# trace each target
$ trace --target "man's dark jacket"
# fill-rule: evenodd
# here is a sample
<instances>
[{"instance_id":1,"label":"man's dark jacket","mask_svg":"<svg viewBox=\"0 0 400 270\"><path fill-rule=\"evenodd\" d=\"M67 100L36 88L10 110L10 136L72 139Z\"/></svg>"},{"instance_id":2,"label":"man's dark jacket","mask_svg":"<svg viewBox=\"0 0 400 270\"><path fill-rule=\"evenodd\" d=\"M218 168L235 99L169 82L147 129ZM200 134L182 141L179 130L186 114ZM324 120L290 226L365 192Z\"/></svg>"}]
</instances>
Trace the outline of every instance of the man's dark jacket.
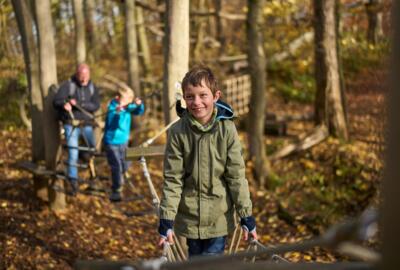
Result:
<instances>
[{"instance_id":1,"label":"man's dark jacket","mask_svg":"<svg viewBox=\"0 0 400 270\"><path fill-rule=\"evenodd\" d=\"M63 82L55 96L53 102L53 104L59 115L59 119L64 123L71 123L71 117L69 113L63 108L64 104L71 99L75 99L78 105L86 111L92 113L99 109L100 105L100 99L99 95L98 90L94 85L91 86L92 82L90 80L87 86L82 86L77 80L75 76L72 76L70 80ZM76 107L74 105L72 108L72 113L75 119L79 120L83 120L88 123L92 123L91 118Z\"/></svg>"}]
</instances>

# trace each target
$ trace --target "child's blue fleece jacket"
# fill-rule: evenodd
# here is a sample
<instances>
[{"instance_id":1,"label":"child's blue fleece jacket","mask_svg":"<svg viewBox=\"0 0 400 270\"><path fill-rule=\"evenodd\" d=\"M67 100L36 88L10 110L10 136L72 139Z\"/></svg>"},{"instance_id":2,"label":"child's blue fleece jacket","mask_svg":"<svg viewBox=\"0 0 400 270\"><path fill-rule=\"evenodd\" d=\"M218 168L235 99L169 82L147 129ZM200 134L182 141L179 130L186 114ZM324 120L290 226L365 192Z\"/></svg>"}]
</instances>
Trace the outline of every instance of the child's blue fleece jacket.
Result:
<instances>
[{"instance_id":1,"label":"child's blue fleece jacket","mask_svg":"<svg viewBox=\"0 0 400 270\"><path fill-rule=\"evenodd\" d=\"M129 138L131 122L131 114L138 115L142 115L144 112L144 104L138 105L131 103L127 106L118 111L117 110L119 103L118 99L113 99L108 106L104 134L104 144L109 145L116 145L125 144L128 142Z\"/></svg>"}]
</instances>

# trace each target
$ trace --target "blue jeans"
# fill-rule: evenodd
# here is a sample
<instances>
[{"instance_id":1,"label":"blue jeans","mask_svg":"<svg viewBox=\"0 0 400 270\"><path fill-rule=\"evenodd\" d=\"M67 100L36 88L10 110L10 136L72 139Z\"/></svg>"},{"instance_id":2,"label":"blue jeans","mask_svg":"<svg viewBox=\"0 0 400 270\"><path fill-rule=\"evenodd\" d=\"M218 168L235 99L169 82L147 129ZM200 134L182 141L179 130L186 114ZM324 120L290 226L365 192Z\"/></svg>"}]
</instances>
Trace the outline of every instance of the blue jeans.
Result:
<instances>
[{"instance_id":1,"label":"blue jeans","mask_svg":"<svg viewBox=\"0 0 400 270\"><path fill-rule=\"evenodd\" d=\"M124 178L124 174L126 171L128 167L125 158L127 146L127 144L122 144L120 145L106 145L105 147L108 163L111 168L112 180L112 191L115 192L120 192L121 190L121 185L123 184Z\"/></svg>"},{"instance_id":2,"label":"blue jeans","mask_svg":"<svg viewBox=\"0 0 400 270\"><path fill-rule=\"evenodd\" d=\"M226 240L226 236L222 236L224 237L220 237L205 239L187 239L187 243L188 247L189 257L198 256L202 256L219 255L223 253L225 248Z\"/></svg>"},{"instance_id":3,"label":"blue jeans","mask_svg":"<svg viewBox=\"0 0 400 270\"><path fill-rule=\"evenodd\" d=\"M88 145L84 145L87 147L95 147L95 141L93 131L93 127L88 125L81 127L74 127L69 124L65 124L64 126L66 141L68 148L68 158L67 175L70 180L73 181L78 179L78 170L77 165L79 156L79 152L78 148L80 135L82 134L87 141Z\"/></svg>"}]
</instances>

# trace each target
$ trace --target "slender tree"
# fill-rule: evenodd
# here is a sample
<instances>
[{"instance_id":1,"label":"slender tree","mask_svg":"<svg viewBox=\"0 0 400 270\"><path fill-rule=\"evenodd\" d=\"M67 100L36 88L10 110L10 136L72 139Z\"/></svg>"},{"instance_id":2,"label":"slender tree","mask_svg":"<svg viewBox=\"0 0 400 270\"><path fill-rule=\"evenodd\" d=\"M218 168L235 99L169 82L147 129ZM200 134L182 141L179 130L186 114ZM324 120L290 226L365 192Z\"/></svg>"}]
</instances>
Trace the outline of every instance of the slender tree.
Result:
<instances>
[{"instance_id":1,"label":"slender tree","mask_svg":"<svg viewBox=\"0 0 400 270\"><path fill-rule=\"evenodd\" d=\"M83 4L83 0L73 0L74 19L75 31L75 42L76 60L77 64L83 63L86 62L86 43L85 24L84 13Z\"/></svg>"},{"instance_id":2,"label":"slender tree","mask_svg":"<svg viewBox=\"0 0 400 270\"><path fill-rule=\"evenodd\" d=\"M381 13L382 0L368 0L366 4L365 4L368 20L367 39L369 43L375 44L378 40L380 38L383 36L382 21L382 11Z\"/></svg>"},{"instance_id":3,"label":"slender tree","mask_svg":"<svg viewBox=\"0 0 400 270\"><path fill-rule=\"evenodd\" d=\"M52 86L57 84L57 75L56 58L53 26L50 5L50 0L35 0L35 8L39 47L39 59L40 81L42 95L44 107L44 112L43 117L44 125L45 153L45 161L47 169L54 170L56 166L56 156L60 145L59 128L52 102L54 94L50 89ZM65 194L55 192L53 188L49 186L49 198L52 208L57 209L65 208Z\"/></svg>"},{"instance_id":4,"label":"slender tree","mask_svg":"<svg viewBox=\"0 0 400 270\"><path fill-rule=\"evenodd\" d=\"M400 240L399 228L400 226L400 217L397 213L397 207L400 203L400 197L398 193L400 186L399 177L400 179L400 166L397 165L400 158L400 127L398 119L400 112L400 107L398 103L400 99L400 94L399 90L400 84L400 78L399 74L400 68L400 1L393 1L394 7L392 11L392 22L394 26L392 53L390 59L392 64L391 75L391 86L390 93L387 97L389 110L389 122L390 126L388 134L388 145L386 153L385 171L383 180L381 201L380 206L380 230L382 245L382 258L378 266L378 270L396 270L399 266L399 256L397 250Z\"/></svg>"},{"instance_id":5,"label":"slender tree","mask_svg":"<svg viewBox=\"0 0 400 270\"><path fill-rule=\"evenodd\" d=\"M143 16L143 10L140 6L136 6L136 10L138 26L138 35L139 45L140 51L142 55L141 59L142 59L144 73L146 78L152 71L152 68L150 50L145 27L145 22Z\"/></svg>"},{"instance_id":6,"label":"slender tree","mask_svg":"<svg viewBox=\"0 0 400 270\"><path fill-rule=\"evenodd\" d=\"M97 30L96 25L96 5L95 0L85 0L86 6L86 18L86 27L88 36L89 46L88 50L89 58L90 62L95 62L98 58L100 39L99 39Z\"/></svg>"},{"instance_id":7,"label":"slender tree","mask_svg":"<svg viewBox=\"0 0 400 270\"><path fill-rule=\"evenodd\" d=\"M339 71L337 39L335 12L335 0L328 0L324 1L314 0L314 13L315 19L314 23L315 35L315 74L317 87L315 105L316 124L324 124L328 127L330 134L345 140L349 139L348 138L347 122L345 114L343 95L341 91Z\"/></svg>"},{"instance_id":8,"label":"slender tree","mask_svg":"<svg viewBox=\"0 0 400 270\"><path fill-rule=\"evenodd\" d=\"M193 57L195 62L201 62L201 57L203 45L204 37L205 37L206 23L207 18L200 17L197 20L196 26L197 30L196 40L193 51ZM197 10L205 12L205 0L199 0Z\"/></svg>"},{"instance_id":9,"label":"slender tree","mask_svg":"<svg viewBox=\"0 0 400 270\"><path fill-rule=\"evenodd\" d=\"M223 19L220 15L223 9L223 0L213 0L215 1L216 17L216 26L217 40L219 41L220 45L220 54L223 54L225 50L226 40L224 33L225 24Z\"/></svg>"},{"instance_id":10,"label":"slender tree","mask_svg":"<svg viewBox=\"0 0 400 270\"><path fill-rule=\"evenodd\" d=\"M125 39L127 52L128 70L128 83L130 87L134 90L136 95L140 95L140 81L139 70L138 47L138 43L136 27L135 10L135 0L125 0L125 18L126 22L125 25L126 41Z\"/></svg>"},{"instance_id":11,"label":"slender tree","mask_svg":"<svg viewBox=\"0 0 400 270\"><path fill-rule=\"evenodd\" d=\"M168 123L176 118L176 113L173 105L174 103L176 90L176 83L181 81L188 69L189 59L189 1L167 0L166 3L167 10L166 14L164 48L164 74L163 103L165 122Z\"/></svg>"},{"instance_id":12,"label":"slender tree","mask_svg":"<svg viewBox=\"0 0 400 270\"><path fill-rule=\"evenodd\" d=\"M21 41L22 45L25 64L25 69L28 82L30 101L30 111L32 127L32 137L31 141L32 155L32 161L35 163L45 159L45 148L44 141L43 124L42 120L43 116L43 104L40 86L40 80L38 56L38 50L33 31L33 18L29 4L27 0L13 0L12 3L18 26L21 37ZM34 176L34 188L36 196L43 200L47 200L47 181L37 176Z\"/></svg>"},{"instance_id":13,"label":"slender tree","mask_svg":"<svg viewBox=\"0 0 400 270\"><path fill-rule=\"evenodd\" d=\"M262 33L263 29L263 21L262 12L264 4L264 0L248 0L248 12L246 24L247 28L248 52L248 56L252 87L250 100L249 123L249 145L250 157L254 163L254 174L258 182L261 189L267 187L267 178L269 170L269 164L266 153L264 138L264 133L266 106L266 94L265 96L267 79L266 70L266 59L263 47L263 37Z\"/></svg>"}]
</instances>

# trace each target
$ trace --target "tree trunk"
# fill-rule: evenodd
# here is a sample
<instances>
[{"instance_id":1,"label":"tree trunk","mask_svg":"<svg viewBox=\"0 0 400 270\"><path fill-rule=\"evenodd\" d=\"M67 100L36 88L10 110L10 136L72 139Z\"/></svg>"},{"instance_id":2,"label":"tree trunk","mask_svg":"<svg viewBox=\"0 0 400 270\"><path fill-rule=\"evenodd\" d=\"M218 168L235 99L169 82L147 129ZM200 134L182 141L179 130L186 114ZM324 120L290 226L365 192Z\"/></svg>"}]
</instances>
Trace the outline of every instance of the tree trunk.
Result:
<instances>
[{"instance_id":1,"label":"tree trunk","mask_svg":"<svg viewBox=\"0 0 400 270\"><path fill-rule=\"evenodd\" d=\"M337 44L335 12L335 0L328 0L324 1L314 0L315 26L315 72L317 89L315 103L315 108L316 124L325 124L329 129L330 134L345 140L348 140L347 122L345 118L343 96L341 92L339 70Z\"/></svg>"},{"instance_id":2,"label":"tree trunk","mask_svg":"<svg viewBox=\"0 0 400 270\"><path fill-rule=\"evenodd\" d=\"M202 61L202 53L203 43L205 35L205 30L207 17L200 17L198 18L197 19L196 27L197 32L196 41L193 51L193 57L195 62L198 63ZM205 0L199 0L198 6L197 10L201 12L205 12Z\"/></svg>"},{"instance_id":3,"label":"tree trunk","mask_svg":"<svg viewBox=\"0 0 400 270\"><path fill-rule=\"evenodd\" d=\"M92 64L93 63L98 59L98 51L99 41L98 34L96 28L96 19L95 21L96 16L95 1L93 0L86 0L86 19L87 17L86 24L87 29L89 44L89 60Z\"/></svg>"},{"instance_id":4,"label":"tree trunk","mask_svg":"<svg viewBox=\"0 0 400 270\"><path fill-rule=\"evenodd\" d=\"M74 19L75 31L75 37L76 59L77 65L86 62L86 45L85 24L83 6L83 0L73 0Z\"/></svg>"},{"instance_id":5,"label":"tree trunk","mask_svg":"<svg viewBox=\"0 0 400 270\"><path fill-rule=\"evenodd\" d=\"M136 24L135 13L135 0L125 0L125 21L126 43L127 52L128 70L128 82L129 86L133 89L136 95L140 95L140 81L139 68L137 38Z\"/></svg>"},{"instance_id":6,"label":"tree trunk","mask_svg":"<svg viewBox=\"0 0 400 270\"><path fill-rule=\"evenodd\" d=\"M43 123L42 119L43 115L43 104L40 83L39 64L37 55L38 51L33 32L33 17L31 12L31 8L26 0L13 0L12 3L16 17L20 33L24 57L26 74L28 82L30 101L30 108L32 132L31 146L32 152L32 161L35 163L45 159L45 151L43 127ZM47 195L47 181L41 177L34 176L34 190L37 197L43 200L48 200Z\"/></svg>"},{"instance_id":7,"label":"tree trunk","mask_svg":"<svg viewBox=\"0 0 400 270\"><path fill-rule=\"evenodd\" d=\"M217 40L219 41L220 45L220 51L219 49L220 55L224 54L225 50L226 41L224 33L224 23L223 19L220 15L220 14L222 11L223 4L222 1L224 0L215 0L216 18L216 24Z\"/></svg>"},{"instance_id":8,"label":"tree trunk","mask_svg":"<svg viewBox=\"0 0 400 270\"><path fill-rule=\"evenodd\" d=\"M369 0L367 4L365 6L368 19L367 39L369 43L375 44L382 35L383 34L382 25L382 14L380 11L380 7L382 4L382 0Z\"/></svg>"},{"instance_id":9,"label":"tree trunk","mask_svg":"<svg viewBox=\"0 0 400 270\"><path fill-rule=\"evenodd\" d=\"M56 157L58 149L60 145L59 130L59 126L56 117L56 113L52 105L52 102L54 95L53 91L50 91L50 87L57 84L57 76L56 57L54 39L54 34L49 0L35 0L35 7L39 46L39 59L40 79L41 91L43 96L44 112L43 118L44 122L45 156L45 161L47 169L54 170L56 166ZM61 209L65 207L65 194L57 192L55 192L53 188L49 186L49 199L52 209Z\"/></svg>"},{"instance_id":10,"label":"tree trunk","mask_svg":"<svg viewBox=\"0 0 400 270\"><path fill-rule=\"evenodd\" d=\"M392 37L393 42L392 53L390 58L392 66L391 71L391 86L389 94L386 98L388 102L389 112L388 144L386 154L386 158L382 188L380 208L380 222L379 222L382 247L382 259L378 267L379 270L397 270L400 264L399 261L398 248L400 240L400 235L399 231L400 225L400 217L397 213L397 208L400 203L400 197L398 192L400 189L400 167L398 164L400 157L400 128L398 118L400 111L399 101L400 97L399 86L400 88L400 78L399 74L400 66L400 1L393 1L392 22L394 31Z\"/></svg>"},{"instance_id":11,"label":"tree trunk","mask_svg":"<svg viewBox=\"0 0 400 270\"><path fill-rule=\"evenodd\" d=\"M181 91L180 89L176 89L176 83L181 81L188 70L189 58L189 1L168 0L166 3L167 10L165 26L164 53L164 76L163 80L164 84L163 93L163 106L165 121L166 125L177 117L174 104L176 91Z\"/></svg>"},{"instance_id":12,"label":"tree trunk","mask_svg":"<svg viewBox=\"0 0 400 270\"><path fill-rule=\"evenodd\" d=\"M335 16L336 22L335 26L336 38L337 54L337 58L339 74L340 88L342 99L342 105L344 113L344 117L346 122L346 126L348 126L348 121L347 123L348 118L347 105L346 107L347 102L347 99L345 94L346 92L346 88L343 70L342 52L341 47L341 28L342 30L341 23L341 4L340 0L335 0Z\"/></svg>"},{"instance_id":13,"label":"tree trunk","mask_svg":"<svg viewBox=\"0 0 400 270\"><path fill-rule=\"evenodd\" d=\"M152 70L151 58L150 49L146 33L145 24L145 22L143 16L143 10L140 6L136 6L136 11L138 26L138 37L140 51L142 55L142 60L145 78L151 74Z\"/></svg>"},{"instance_id":14,"label":"tree trunk","mask_svg":"<svg viewBox=\"0 0 400 270\"><path fill-rule=\"evenodd\" d=\"M247 28L248 52L249 65L251 77L251 83L252 87L250 101L251 104L249 114L249 145L250 157L254 164L254 175L261 189L267 187L267 178L269 171L269 162L267 159L264 138L264 131L266 107L266 82L267 78L266 69L266 59L263 47L263 38L262 34L263 28L263 21L262 12L264 4L264 0L248 0L248 12L246 24Z\"/></svg>"}]
</instances>

